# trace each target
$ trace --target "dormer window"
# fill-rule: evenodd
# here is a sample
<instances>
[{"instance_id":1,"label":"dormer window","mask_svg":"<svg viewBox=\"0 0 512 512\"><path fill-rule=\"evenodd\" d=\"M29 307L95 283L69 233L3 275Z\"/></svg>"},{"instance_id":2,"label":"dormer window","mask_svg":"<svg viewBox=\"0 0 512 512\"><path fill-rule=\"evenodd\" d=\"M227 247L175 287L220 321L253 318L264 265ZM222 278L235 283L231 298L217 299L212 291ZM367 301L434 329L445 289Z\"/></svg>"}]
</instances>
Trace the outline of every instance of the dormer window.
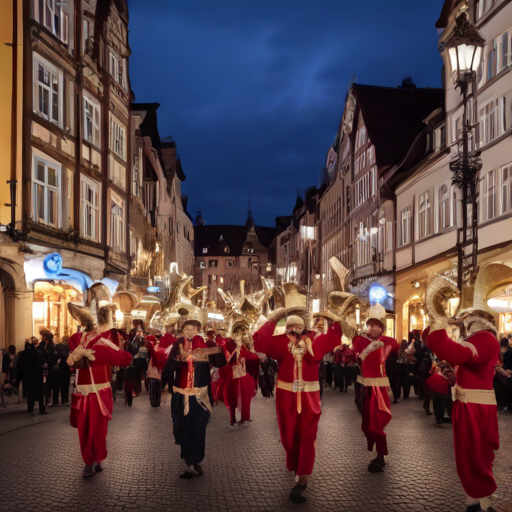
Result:
<instances>
[{"instance_id":1,"label":"dormer window","mask_svg":"<svg viewBox=\"0 0 512 512\"><path fill-rule=\"evenodd\" d=\"M226 245L224 248L224 253L228 254L230 251L229 247Z\"/></svg>"},{"instance_id":2,"label":"dormer window","mask_svg":"<svg viewBox=\"0 0 512 512\"><path fill-rule=\"evenodd\" d=\"M202 248L202 252L203 254L207 254L208 252L208 248Z\"/></svg>"}]
</instances>

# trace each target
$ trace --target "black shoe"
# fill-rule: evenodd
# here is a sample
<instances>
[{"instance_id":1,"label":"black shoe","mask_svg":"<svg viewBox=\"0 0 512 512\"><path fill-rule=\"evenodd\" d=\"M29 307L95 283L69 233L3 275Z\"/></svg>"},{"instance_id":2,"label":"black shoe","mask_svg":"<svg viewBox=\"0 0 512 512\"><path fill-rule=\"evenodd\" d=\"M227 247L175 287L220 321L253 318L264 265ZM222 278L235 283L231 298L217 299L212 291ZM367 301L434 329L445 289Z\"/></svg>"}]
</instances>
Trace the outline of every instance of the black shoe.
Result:
<instances>
[{"instance_id":1,"label":"black shoe","mask_svg":"<svg viewBox=\"0 0 512 512\"><path fill-rule=\"evenodd\" d=\"M377 459L379 458L376 458L370 461L371 466L372 465L375 465L380 467L383 468L384 468L386 464L384 460L382 462Z\"/></svg>"},{"instance_id":2,"label":"black shoe","mask_svg":"<svg viewBox=\"0 0 512 512\"><path fill-rule=\"evenodd\" d=\"M49 414L45 411L40 411L39 414L44 415Z\"/></svg>"},{"instance_id":3,"label":"black shoe","mask_svg":"<svg viewBox=\"0 0 512 512\"><path fill-rule=\"evenodd\" d=\"M375 464L372 462L368 465L368 468L367 468L370 473L378 473L383 472L383 468L379 465Z\"/></svg>"},{"instance_id":4,"label":"black shoe","mask_svg":"<svg viewBox=\"0 0 512 512\"><path fill-rule=\"evenodd\" d=\"M103 469L101 465L101 463L95 463L94 468L94 469L96 473L100 473L104 470Z\"/></svg>"},{"instance_id":5,"label":"black shoe","mask_svg":"<svg viewBox=\"0 0 512 512\"><path fill-rule=\"evenodd\" d=\"M187 470L178 476L182 479L191 479L198 475L196 473L195 471L191 471Z\"/></svg>"},{"instance_id":6,"label":"black shoe","mask_svg":"<svg viewBox=\"0 0 512 512\"><path fill-rule=\"evenodd\" d=\"M27 413L31 414L32 412L33 414L33 409L31 410L27 410Z\"/></svg>"},{"instance_id":7,"label":"black shoe","mask_svg":"<svg viewBox=\"0 0 512 512\"><path fill-rule=\"evenodd\" d=\"M289 496L290 501L296 504L301 504L306 502L308 499L301 494L306 490L307 486L308 485L304 485L297 483L292 489Z\"/></svg>"},{"instance_id":8,"label":"black shoe","mask_svg":"<svg viewBox=\"0 0 512 512\"><path fill-rule=\"evenodd\" d=\"M466 512L481 512L481 509L479 504L477 504L473 505L467 506Z\"/></svg>"},{"instance_id":9,"label":"black shoe","mask_svg":"<svg viewBox=\"0 0 512 512\"><path fill-rule=\"evenodd\" d=\"M194 469L197 474L196 476L200 477L203 476L203 471L202 467L199 464L195 464L197 465L194 465Z\"/></svg>"}]
</instances>

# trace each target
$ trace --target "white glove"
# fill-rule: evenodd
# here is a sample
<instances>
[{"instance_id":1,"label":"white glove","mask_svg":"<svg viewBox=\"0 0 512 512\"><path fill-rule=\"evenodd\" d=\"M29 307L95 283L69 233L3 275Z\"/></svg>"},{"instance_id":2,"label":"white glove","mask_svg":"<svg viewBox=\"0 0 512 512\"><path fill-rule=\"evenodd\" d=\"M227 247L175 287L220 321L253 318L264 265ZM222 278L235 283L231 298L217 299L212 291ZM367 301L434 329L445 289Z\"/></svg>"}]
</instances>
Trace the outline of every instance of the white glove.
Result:
<instances>
[{"instance_id":1,"label":"white glove","mask_svg":"<svg viewBox=\"0 0 512 512\"><path fill-rule=\"evenodd\" d=\"M79 346L73 351L72 356L75 361L79 360L83 357L85 357L91 361L95 361L94 350L90 349L86 349L83 347Z\"/></svg>"}]
</instances>

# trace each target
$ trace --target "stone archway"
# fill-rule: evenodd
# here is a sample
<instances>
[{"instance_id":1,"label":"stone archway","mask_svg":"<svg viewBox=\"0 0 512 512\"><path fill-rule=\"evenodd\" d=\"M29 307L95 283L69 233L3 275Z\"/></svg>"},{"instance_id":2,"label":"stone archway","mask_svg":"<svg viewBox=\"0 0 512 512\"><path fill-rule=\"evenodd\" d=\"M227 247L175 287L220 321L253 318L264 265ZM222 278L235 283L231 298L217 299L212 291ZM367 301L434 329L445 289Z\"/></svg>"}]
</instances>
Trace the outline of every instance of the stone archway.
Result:
<instances>
[{"instance_id":1,"label":"stone archway","mask_svg":"<svg viewBox=\"0 0 512 512\"><path fill-rule=\"evenodd\" d=\"M490 291L495 288L500 282L512 280L512 268L502 263L490 263L483 268L478 274L475 284L473 306L476 308L483 309L489 311L487 305L487 296ZM493 315L495 313L490 311Z\"/></svg>"},{"instance_id":2,"label":"stone archway","mask_svg":"<svg viewBox=\"0 0 512 512\"><path fill-rule=\"evenodd\" d=\"M10 315L8 314L9 296L10 293L14 292L15 288L14 280L10 273L7 272L0 267L0 347L7 348L12 342L9 338L9 330L8 319Z\"/></svg>"},{"instance_id":3,"label":"stone archway","mask_svg":"<svg viewBox=\"0 0 512 512\"><path fill-rule=\"evenodd\" d=\"M6 347L12 344L16 346L18 350L23 348L25 339L31 337L32 319L32 307L33 291L26 288L25 276L23 265L10 259L0 257L0 347Z\"/></svg>"}]
</instances>

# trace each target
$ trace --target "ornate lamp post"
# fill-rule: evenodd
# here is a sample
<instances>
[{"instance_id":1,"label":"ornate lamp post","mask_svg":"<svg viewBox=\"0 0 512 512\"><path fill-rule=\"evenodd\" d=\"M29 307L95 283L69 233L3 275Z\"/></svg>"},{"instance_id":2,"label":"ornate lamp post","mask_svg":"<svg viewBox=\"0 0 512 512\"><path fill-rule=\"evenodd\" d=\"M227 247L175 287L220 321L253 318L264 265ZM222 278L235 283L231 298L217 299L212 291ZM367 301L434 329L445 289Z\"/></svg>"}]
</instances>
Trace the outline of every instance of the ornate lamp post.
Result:
<instances>
[{"instance_id":1,"label":"ornate lamp post","mask_svg":"<svg viewBox=\"0 0 512 512\"><path fill-rule=\"evenodd\" d=\"M460 89L463 99L462 134L457 142L458 150L458 155L450 164L450 169L453 174L451 182L460 189L462 194L462 240L458 239L458 288L460 293L462 306L462 294L465 272L470 285L474 284L478 270L477 254L478 250L478 214L477 209L478 187L478 174L482 166L480 158L480 151L469 151L469 142L472 126L467 114L467 97L469 84L475 81L477 71L481 63L485 39L476 26L467 19L467 7L464 7L455 21L456 25L451 34L440 43L439 49L442 53L447 50L449 55L456 88ZM472 248L471 263L465 267L465 252L468 241L468 205L471 205L471 234Z\"/></svg>"},{"instance_id":2,"label":"ornate lamp post","mask_svg":"<svg viewBox=\"0 0 512 512\"><path fill-rule=\"evenodd\" d=\"M307 296L306 307L307 311L306 328L310 329L313 323L313 319L312 287L312 243L316 238L316 228L313 226L301 226L301 230L300 233L304 243L306 252L307 282Z\"/></svg>"}]
</instances>

